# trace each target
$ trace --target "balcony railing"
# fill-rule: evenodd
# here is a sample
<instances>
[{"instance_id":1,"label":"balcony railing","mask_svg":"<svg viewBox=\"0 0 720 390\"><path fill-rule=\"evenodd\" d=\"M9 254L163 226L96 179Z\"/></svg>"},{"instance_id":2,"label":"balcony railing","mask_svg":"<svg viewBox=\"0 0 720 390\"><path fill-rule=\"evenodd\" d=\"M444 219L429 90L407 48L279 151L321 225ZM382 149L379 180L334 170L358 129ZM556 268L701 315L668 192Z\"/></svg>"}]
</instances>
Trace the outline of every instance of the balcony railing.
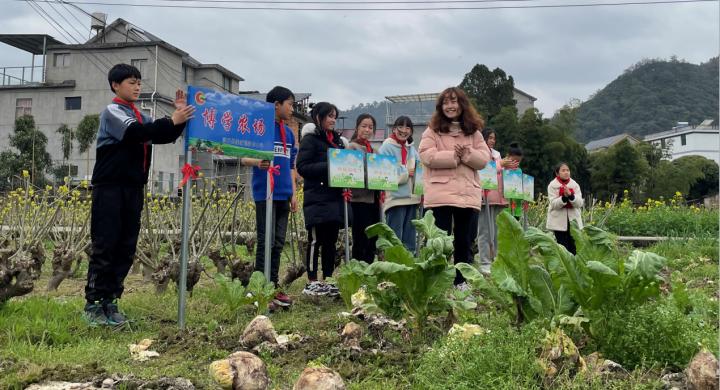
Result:
<instances>
[{"instance_id":1,"label":"balcony railing","mask_svg":"<svg viewBox=\"0 0 720 390\"><path fill-rule=\"evenodd\" d=\"M0 67L0 86L12 86L32 84L36 84L42 82L43 74L43 66L15 66L13 67Z\"/></svg>"}]
</instances>

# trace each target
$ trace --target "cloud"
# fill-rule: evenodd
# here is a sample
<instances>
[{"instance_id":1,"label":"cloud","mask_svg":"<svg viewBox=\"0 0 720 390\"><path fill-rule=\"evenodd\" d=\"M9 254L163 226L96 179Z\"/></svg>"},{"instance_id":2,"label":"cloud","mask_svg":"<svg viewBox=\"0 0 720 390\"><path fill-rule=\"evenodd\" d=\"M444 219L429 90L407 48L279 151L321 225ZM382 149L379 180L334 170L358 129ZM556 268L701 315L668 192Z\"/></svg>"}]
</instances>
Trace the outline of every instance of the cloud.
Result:
<instances>
[{"instance_id":1,"label":"cloud","mask_svg":"<svg viewBox=\"0 0 720 390\"><path fill-rule=\"evenodd\" d=\"M89 11L107 12L109 21L122 17L186 51L204 63L220 63L246 79L240 89L266 91L276 85L284 85L297 92L311 92L315 101L331 101L343 109L355 104L382 100L389 95L434 92L459 83L475 63L482 63L491 68L500 67L513 76L517 87L538 98L536 105L547 117L572 98L585 99L621 74L623 70L644 58L678 56L696 64L718 54L717 3L690 3L670 5L550 9L408 12L321 12L177 10L103 6L83 6ZM0 20L4 33L44 32L59 38L59 34L24 3L7 3ZM0 45L1 66L29 65L29 54Z\"/></svg>"}]
</instances>

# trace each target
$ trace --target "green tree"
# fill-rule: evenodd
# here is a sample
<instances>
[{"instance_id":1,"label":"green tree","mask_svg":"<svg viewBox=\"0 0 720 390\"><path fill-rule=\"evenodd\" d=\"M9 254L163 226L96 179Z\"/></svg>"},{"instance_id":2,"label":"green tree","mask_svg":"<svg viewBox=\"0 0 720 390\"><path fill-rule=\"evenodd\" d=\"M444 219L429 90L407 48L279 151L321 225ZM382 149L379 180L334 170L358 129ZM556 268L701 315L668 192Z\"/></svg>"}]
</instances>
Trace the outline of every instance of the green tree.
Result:
<instances>
[{"instance_id":1,"label":"green tree","mask_svg":"<svg viewBox=\"0 0 720 390\"><path fill-rule=\"evenodd\" d=\"M645 187L650 167L642 152L627 141L624 140L606 150L593 153L589 156L591 179L591 190L598 199L609 199L614 195L621 197L624 190L628 190L636 196L635 200L640 200L641 194Z\"/></svg>"},{"instance_id":2,"label":"green tree","mask_svg":"<svg viewBox=\"0 0 720 390\"><path fill-rule=\"evenodd\" d=\"M701 156L684 156L672 161L672 164L678 168L682 172L695 179L690 184L689 189L685 193L688 200L694 201L698 201L703 198L717 194L720 184L719 177L720 171L717 163L714 161Z\"/></svg>"},{"instance_id":3,"label":"green tree","mask_svg":"<svg viewBox=\"0 0 720 390\"><path fill-rule=\"evenodd\" d=\"M48 137L36 127L33 116L25 115L16 119L13 133L9 137L9 145L19 152L17 154L12 151L6 151L0 154L0 171L3 177L12 177L21 173L22 170L27 170L31 176L31 183L37 185L41 185L45 183L45 173L49 171L52 165L51 157L47 150Z\"/></svg>"},{"instance_id":4,"label":"green tree","mask_svg":"<svg viewBox=\"0 0 720 390\"><path fill-rule=\"evenodd\" d=\"M467 93L471 101L477 110L488 120L490 120L501 111L504 106L515 106L516 102L513 97L514 83L512 76L508 76L501 68L495 68L492 72L486 65L476 64L469 73L466 74L459 86Z\"/></svg>"},{"instance_id":5,"label":"green tree","mask_svg":"<svg viewBox=\"0 0 720 390\"><path fill-rule=\"evenodd\" d=\"M75 134L78 145L78 149L79 153L86 153L86 174L90 176L90 159L89 154L90 148L95 141L99 127L99 115L95 114L91 115L86 115L78 125Z\"/></svg>"},{"instance_id":6,"label":"green tree","mask_svg":"<svg viewBox=\"0 0 720 390\"><path fill-rule=\"evenodd\" d=\"M75 138L75 133L71 128L64 124L62 124L56 131L61 137L61 148L63 156L63 164L52 171L54 175L60 181L64 176L71 177L71 167L68 162L73 150L73 142Z\"/></svg>"}]
</instances>

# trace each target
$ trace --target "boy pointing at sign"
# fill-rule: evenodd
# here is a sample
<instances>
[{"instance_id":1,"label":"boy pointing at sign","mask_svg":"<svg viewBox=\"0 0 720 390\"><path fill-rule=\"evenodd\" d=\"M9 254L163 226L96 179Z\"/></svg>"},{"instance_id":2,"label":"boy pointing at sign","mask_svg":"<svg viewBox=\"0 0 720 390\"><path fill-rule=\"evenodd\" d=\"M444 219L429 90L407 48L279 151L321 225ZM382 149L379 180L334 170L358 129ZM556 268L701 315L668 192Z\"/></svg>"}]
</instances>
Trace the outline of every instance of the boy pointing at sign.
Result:
<instances>
[{"instance_id":1,"label":"boy pointing at sign","mask_svg":"<svg viewBox=\"0 0 720 390\"><path fill-rule=\"evenodd\" d=\"M152 152L152 144L165 144L174 142L183 132L186 123L193 115L195 107L188 106L184 92L177 90L175 104L176 110L172 116L155 120L140 112L134 104L138 99L141 91L141 74L136 67L125 64L117 64L109 71L108 78L111 89L116 96L101 114L97 139L96 160L92 176L91 240L92 244L85 295L87 302L84 309L84 316L90 325L122 325L128 320L119 312L117 302L124 290L123 284L133 262L140 228L140 219L144 199L143 186L147 184Z\"/></svg>"},{"instance_id":2,"label":"boy pointing at sign","mask_svg":"<svg viewBox=\"0 0 720 390\"><path fill-rule=\"evenodd\" d=\"M265 265L265 253L264 243L266 234L271 234L271 281L277 286L279 273L280 257L285 243L289 212L296 212L297 208L295 174L295 162L297 154L297 149L293 132L285 123L292 119L295 96L288 88L276 86L266 95L266 102L275 104L274 147L274 157L273 161L243 158L241 164L253 166L252 187L256 210L257 244L255 270L263 272ZM271 232L266 232L266 209L268 168L274 176L274 187L272 191L273 198L272 207L273 222ZM284 292L278 292L270 306L288 307L292 304L291 300Z\"/></svg>"}]
</instances>

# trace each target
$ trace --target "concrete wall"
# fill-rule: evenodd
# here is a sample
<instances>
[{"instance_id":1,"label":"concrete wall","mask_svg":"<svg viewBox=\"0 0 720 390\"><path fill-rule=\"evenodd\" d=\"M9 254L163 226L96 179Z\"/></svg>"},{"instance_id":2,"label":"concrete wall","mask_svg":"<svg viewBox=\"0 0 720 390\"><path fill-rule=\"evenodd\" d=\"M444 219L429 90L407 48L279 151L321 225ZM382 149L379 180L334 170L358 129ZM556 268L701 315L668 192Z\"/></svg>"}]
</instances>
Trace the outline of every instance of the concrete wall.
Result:
<instances>
[{"instance_id":1,"label":"concrete wall","mask_svg":"<svg viewBox=\"0 0 720 390\"><path fill-rule=\"evenodd\" d=\"M516 91L513 91L513 97L516 101L516 106L518 113L521 117L527 109L534 108L534 102L530 98L525 95L521 94Z\"/></svg>"}]
</instances>

